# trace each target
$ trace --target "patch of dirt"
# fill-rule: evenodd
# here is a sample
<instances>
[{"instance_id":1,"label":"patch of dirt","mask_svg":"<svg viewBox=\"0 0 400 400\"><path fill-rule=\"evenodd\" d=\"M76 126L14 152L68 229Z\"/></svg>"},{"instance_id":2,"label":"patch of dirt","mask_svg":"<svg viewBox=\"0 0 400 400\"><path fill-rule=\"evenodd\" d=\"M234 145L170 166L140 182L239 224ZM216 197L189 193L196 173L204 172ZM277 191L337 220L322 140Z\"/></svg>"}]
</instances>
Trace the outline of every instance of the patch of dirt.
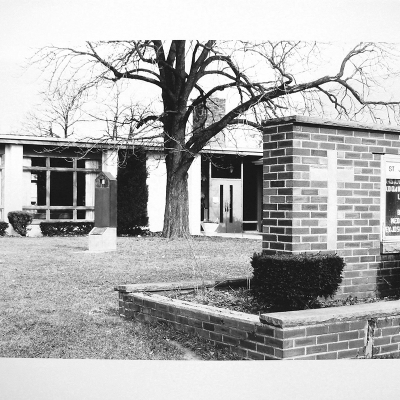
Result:
<instances>
[{"instance_id":1,"label":"patch of dirt","mask_svg":"<svg viewBox=\"0 0 400 400\"><path fill-rule=\"evenodd\" d=\"M243 288L236 289L223 290L207 289L201 289L187 293L176 291L164 295L165 296L195 303L213 306L221 308L225 308L236 311L244 312L252 314L258 314L259 307L251 294L250 290Z\"/></svg>"},{"instance_id":2,"label":"patch of dirt","mask_svg":"<svg viewBox=\"0 0 400 400\"><path fill-rule=\"evenodd\" d=\"M202 289L188 293L186 292L175 291L164 295L171 298L222 308L257 315L261 312L265 313L270 311L269 310L261 307L253 297L250 290L245 288L240 288L236 289L221 290L211 289ZM361 298L353 297L351 295L345 299L331 300L321 300L317 303L315 308L323 308L344 306L377 302L398 300L399 297L389 297L381 298L375 297Z\"/></svg>"},{"instance_id":3,"label":"patch of dirt","mask_svg":"<svg viewBox=\"0 0 400 400\"><path fill-rule=\"evenodd\" d=\"M192 351L187 348L186 348L179 343L175 341L171 340L168 340L170 344L174 345L176 347L181 351L183 352L183 359L186 360L204 360L199 356L198 356Z\"/></svg>"}]
</instances>

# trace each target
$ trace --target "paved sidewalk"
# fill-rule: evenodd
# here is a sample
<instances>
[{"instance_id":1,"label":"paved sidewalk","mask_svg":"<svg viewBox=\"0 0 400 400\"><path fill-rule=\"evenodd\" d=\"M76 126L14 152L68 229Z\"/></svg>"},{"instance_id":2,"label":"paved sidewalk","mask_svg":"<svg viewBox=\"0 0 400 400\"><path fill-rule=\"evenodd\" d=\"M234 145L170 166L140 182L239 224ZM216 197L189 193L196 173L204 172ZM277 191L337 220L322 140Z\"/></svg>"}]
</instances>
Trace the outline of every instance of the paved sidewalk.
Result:
<instances>
[{"instance_id":1,"label":"paved sidewalk","mask_svg":"<svg viewBox=\"0 0 400 400\"><path fill-rule=\"evenodd\" d=\"M248 239L261 240L263 235L259 232L244 232L242 233L216 233L205 235L206 236L222 237L231 238L243 238ZM201 233L204 235L204 232Z\"/></svg>"}]
</instances>

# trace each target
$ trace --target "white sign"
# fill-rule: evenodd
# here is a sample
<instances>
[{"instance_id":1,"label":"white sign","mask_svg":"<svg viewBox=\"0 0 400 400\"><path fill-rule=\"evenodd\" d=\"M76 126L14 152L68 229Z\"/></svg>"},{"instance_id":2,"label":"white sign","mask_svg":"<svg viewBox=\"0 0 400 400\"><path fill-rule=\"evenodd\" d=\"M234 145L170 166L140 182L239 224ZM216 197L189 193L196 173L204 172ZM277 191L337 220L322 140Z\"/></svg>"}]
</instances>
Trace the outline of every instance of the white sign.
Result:
<instances>
[{"instance_id":1,"label":"white sign","mask_svg":"<svg viewBox=\"0 0 400 400\"><path fill-rule=\"evenodd\" d=\"M386 162L386 178L392 178L399 179L400 177L400 164L399 162L395 162L389 161L391 162Z\"/></svg>"}]
</instances>

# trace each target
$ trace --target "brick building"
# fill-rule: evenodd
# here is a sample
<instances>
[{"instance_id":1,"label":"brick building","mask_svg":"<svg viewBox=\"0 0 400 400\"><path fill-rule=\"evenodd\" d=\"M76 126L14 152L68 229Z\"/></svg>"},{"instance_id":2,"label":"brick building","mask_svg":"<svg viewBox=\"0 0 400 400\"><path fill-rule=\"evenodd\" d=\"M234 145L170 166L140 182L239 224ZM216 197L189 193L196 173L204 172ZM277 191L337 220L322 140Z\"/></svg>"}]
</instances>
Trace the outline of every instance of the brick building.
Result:
<instances>
[{"instance_id":1,"label":"brick building","mask_svg":"<svg viewBox=\"0 0 400 400\"><path fill-rule=\"evenodd\" d=\"M267 253L284 252L292 253L305 252L335 252L344 258L346 264L342 286L338 295L342 297L373 295L376 291L384 295L393 293L399 286L400 276L400 128L336 121L330 121L297 116L266 121L264 130L263 213L263 251Z\"/></svg>"}]
</instances>

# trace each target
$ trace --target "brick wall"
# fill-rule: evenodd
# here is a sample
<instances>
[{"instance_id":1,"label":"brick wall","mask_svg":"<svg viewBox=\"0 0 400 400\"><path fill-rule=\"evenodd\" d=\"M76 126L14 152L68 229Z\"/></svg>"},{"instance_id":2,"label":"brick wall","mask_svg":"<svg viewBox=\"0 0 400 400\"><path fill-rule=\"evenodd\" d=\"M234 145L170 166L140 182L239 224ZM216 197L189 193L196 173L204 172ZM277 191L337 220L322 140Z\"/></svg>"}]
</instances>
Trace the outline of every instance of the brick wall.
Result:
<instances>
[{"instance_id":1,"label":"brick wall","mask_svg":"<svg viewBox=\"0 0 400 400\"><path fill-rule=\"evenodd\" d=\"M227 100L213 97L207 100L207 106L200 105L195 108L193 119L193 124L195 128L203 124L206 128L213 123L220 120L225 114L225 109L226 101Z\"/></svg>"},{"instance_id":2,"label":"brick wall","mask_svg":"<svg viewBox=\"0 0 400 400\"><path fill-rule=\"evenodd\" d=\"M398 257L381 257L380 231L381 227L380 213L381 163L382 154L400 154L399 132L364 128L356 125L324 122L300 117L291 117L269 122L264 131L264 195L263 218L263 251L267 253L284 252L336 252L345 259L346 266L342 285L338 297L374 295L376 290L386 295L392 293L398 286L396 282L400 272Z\"/></svg>"},{"instance_id":3,"label":"brick wall","mask_svg":"<svg viewBox=\"0 0 400 400\"><path fill-rule=\"evenodd\" d=\"M213 97L207 100L207 106L200 105L196 107L193 116L193 130L197 129L202 126L207 127L213 123L219 121L225 115L226 109L226 100L219 98ZM224 132L221 132L208 142L210 145L225 146L225 136Z\"/></svg>"},{"instance_id":4,"label":"brick wall","mask_svg":"<svg viewBox=\"0 0 400 400\"><path fill-rule=\"evenodd\" d=\"M124 292L124 286L119 286L119 312L122 317L143 322L158 322L167 323L176 329L200 336L212 342L214 345L227 348L245 359L265 360L280 359L330 359L353 358L369 358L375 355L400 354L400 306L397 301L324 309L253 315L172 299L150 292ZM129 290L135 290L133 285L129 285Z\"/></svg>"},{"instance_id":5,"label":"brick wall","mask_svg":"<svg viewBox=\"0 0 400 400\"><path fill-rule=\"evenodd\" d=\"M191 334L195 334L208 340L218 347L223 347L235 352L241 357L251 359L280 359L282 354L283 338L279 331L261 323L258 316L237 312L176 300L172 300L161 295L145 293L133 293L127 294L120 292L119 309L121 317L132 319L142 322L156 322L167 323L177 329Z\"/></svg>"}]
</instances>

